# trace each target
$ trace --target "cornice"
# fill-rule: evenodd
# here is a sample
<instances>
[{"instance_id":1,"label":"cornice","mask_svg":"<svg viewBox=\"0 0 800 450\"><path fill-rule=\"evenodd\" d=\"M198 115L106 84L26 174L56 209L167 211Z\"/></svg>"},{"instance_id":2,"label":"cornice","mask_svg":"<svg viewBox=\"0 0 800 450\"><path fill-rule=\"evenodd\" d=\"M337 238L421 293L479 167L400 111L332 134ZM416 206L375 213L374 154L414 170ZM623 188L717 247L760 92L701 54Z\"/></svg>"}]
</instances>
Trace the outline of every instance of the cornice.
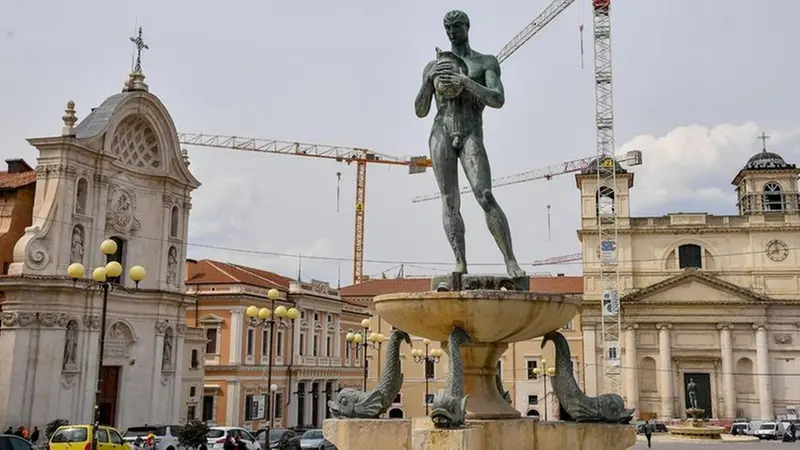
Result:
<instances>
[{"instance_id":1,"label":"cornice","mask_svg":"<svg viewBox=\"0 0 800 450\"><path fill-rule=\"evenodd\" d=\"M769 225L753 224L743 227L717 226L694 226L690 227L682 226L660 226L654 227L650 226L641 228L617 228L618 235L648 234L661 235L691 235L712 234L735 233L768 232L777 232L800 231L800 225L794 224L785 224L770 223ZM598 235L600 233L595 229L581 229L577 231L578 237Z\"/></svg>"}]
</instances>

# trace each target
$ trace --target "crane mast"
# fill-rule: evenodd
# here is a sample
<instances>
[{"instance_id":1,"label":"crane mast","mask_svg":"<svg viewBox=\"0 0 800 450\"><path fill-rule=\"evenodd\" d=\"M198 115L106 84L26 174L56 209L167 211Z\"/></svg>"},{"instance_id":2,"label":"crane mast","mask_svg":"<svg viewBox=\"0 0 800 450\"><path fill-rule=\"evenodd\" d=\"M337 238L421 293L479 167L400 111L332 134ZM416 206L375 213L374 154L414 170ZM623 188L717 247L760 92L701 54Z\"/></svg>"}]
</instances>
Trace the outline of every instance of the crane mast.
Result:
<instances>
[{"instance_id":1,"label":"crane mast","mask_svg":"<svg viewBox=\"0 0 800 450\"><path fill-rule=\"evenodd\" d=\"M618 210L614 193L617 189L617 164L614 158L614 123L612 85L612 68L610 0L593 0L594 67L596 114L596 170L598 193L597 198L597 226L600 248L599 277L602 290L600 319L603 348L602 368L603 392L621 394L620 338L622 329L622 312L619 303L619 269L617 249L618 235ZM604 196L610 204L603 208L600 203Z\"/></svg>"}]
</instances>

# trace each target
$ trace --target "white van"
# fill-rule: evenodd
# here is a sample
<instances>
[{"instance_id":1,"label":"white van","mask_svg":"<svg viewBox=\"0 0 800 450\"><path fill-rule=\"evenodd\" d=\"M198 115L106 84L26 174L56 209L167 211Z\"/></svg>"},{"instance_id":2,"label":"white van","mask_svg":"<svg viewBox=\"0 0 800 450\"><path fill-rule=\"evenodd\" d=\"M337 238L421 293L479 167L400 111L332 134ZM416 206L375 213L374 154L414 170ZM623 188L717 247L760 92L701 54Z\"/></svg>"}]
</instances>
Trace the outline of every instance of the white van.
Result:
<instances>
[{"instance_id":1,"label":"white van","mask_svg":"<svg viewBox=\"0 0 800 450\"><path fill-rule=\"evenodd\" d=\"M785 430L784 424L778 422L772 421L767 422L763 422L758 429L755 430L754 435L760 439L765 439L774 440L782 438Z\"/></svg>"}]
</instances>

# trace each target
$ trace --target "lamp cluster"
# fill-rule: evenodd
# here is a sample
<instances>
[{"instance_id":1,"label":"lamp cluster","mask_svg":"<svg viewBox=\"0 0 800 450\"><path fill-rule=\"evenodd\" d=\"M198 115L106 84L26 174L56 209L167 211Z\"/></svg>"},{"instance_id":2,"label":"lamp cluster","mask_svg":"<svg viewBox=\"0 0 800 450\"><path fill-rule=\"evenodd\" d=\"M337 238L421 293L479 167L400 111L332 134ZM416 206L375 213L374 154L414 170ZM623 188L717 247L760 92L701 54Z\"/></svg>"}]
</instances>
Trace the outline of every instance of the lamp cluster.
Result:
<instances>
[{"instance_id":1,"label":"lamp cluster","mask_svg":"<svg viewBox=\"0 0 800 450\"><path fill-rule=\"evenodd\" d=\"M356 333L350 332L346 334L345 338L348 343L352 343L357 345L361 344L366 345L369 343L379 344L386 341L386 336L381 333L369 332L368 331L370 324L370 319L363 319L360 325L364 328L364 332L358 332Z\"/></svg>"},{"instance_id":2,"label":"lamp cluster","mask_svg":"<svg viewBox=\"0 0 800 450\"><path fill-rule=\"evenodd\" d=\"M443 354L443 350L439 348L432 349L430 352L427 352L427 348L432 342L428 339L424 339L423 344L426 348L426 350L424 351L420 349L412 349L411 354L415 361L419 363L430 359L434 362L438 362Z\"/></svg>"},{"instance_id":3,"label":"lamp cluster","mask_svg":"<svg viewBox=\"0 0 800 450\"><path fill-rule=\"evenodd\" d=\"M533 369L533 373L537 376L539 376L543 374L543 373L549 376L551 376L555 375L556 371L555 367L547 367L547 359L543 358L542 357L541 361L541 365L545 367L544 371L541 367L537 367Z\"/></svg>"},{"instance_id":4,"label":"lamp cluster","mask_svg":"<svg viewBox=\"0 0 800 450\"><path fill-rule=\"evenodd\" d=\"M253 321L258 321L269 322L277 320L279 322L283 319L294 320L298 317L299 313L297 309L293 307L287 308L282 305L277 306L272 309L265 307L261 308L251 305L246 310L247 316ZM280 296L278 289L270 289L267 295L269 300L274 303Z\"/></svg>"},{"instance_id":5,"label":"lamp cluster","mask_svg":"<svg viewBox=\"0 0 800 450\"><path fill-rule=\"evenodd\" d=\"M96 267L92 272L92 280L98 283L105 283L108 278L113 278L121 276L123 272L123 267L118 261L112 261L103 266ZM83 264L75 262L69 265L67 269L67 274L74 282L85 277L86 270ZM144 268L139 265L132 266L128 273L131 280L135 282L137 286L146 277L146 272ZM108 239L102 242L100 246L101 252L108 256L115 254L119 248L114 240Z\"/></svg>"}]
</instances>

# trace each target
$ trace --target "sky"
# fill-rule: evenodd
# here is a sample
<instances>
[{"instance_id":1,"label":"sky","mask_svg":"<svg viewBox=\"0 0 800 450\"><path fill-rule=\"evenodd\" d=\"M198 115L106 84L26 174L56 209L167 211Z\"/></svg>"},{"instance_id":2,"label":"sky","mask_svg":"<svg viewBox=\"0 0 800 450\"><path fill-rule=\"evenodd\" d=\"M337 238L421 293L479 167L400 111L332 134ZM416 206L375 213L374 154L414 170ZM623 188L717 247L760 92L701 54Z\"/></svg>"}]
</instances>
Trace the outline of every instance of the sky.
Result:
<instances>
[{"instance_id":1,"label":"sky","mask_svg":"<svg viewBox=\"0 0 800 450\"><path fill-rule=\"evenodd\" d=\"M471 16L470 44L479 52L495 54L548 4L548 0L505 0L500 8L484 1L265 1L220 2L207 0L127 3L87 0L66 2L9 0L0 16L0 156L35 161L37 154L25 138L58 135L65 102L74 99L80 118L122 87L131 66L132 45L129 39L138 23L150 48L141 57L149 88L168 108L179 132L243 136L359 147L399 156L426 155L431 118L417 119L412 110L424 65L448 44L441 21L448 9L462 9ZM768 147L793 163L800 162L800 90L794 28L800 1L714 0L637 0L612 3L612 30L616 148L642 150L644 164L635 168L636 182L631 193L632 213L637 216L696 211L734 215L733 176L760 147L759 133L769 134ZM190 222L188 255L248 265L307 280L313 278L347 286L352 280L355 168L328 160L189 147L192 173L204 184L194 193ZM485 138L494 178L595 154L592 22L589 0L579 0L502 64L506 101L503 109L485 111ZM365 274L394 277L402 264L406 276L448 272L453 257L442 230L440 202L410 203L413 196L437 191L432 173L410 176L403 167L368 167L366 213ZM581 263L532 267L531 261L578 252L579 196L573 174L496 189L496 197L508 216L517 257L528 272L581 274ZM473 198L465 196L462 207L467 230L467 256L472 272L503 272L502 259ZM550 234L547 228L547 204L551 205Z\"/></svg>"}]
</instances>

